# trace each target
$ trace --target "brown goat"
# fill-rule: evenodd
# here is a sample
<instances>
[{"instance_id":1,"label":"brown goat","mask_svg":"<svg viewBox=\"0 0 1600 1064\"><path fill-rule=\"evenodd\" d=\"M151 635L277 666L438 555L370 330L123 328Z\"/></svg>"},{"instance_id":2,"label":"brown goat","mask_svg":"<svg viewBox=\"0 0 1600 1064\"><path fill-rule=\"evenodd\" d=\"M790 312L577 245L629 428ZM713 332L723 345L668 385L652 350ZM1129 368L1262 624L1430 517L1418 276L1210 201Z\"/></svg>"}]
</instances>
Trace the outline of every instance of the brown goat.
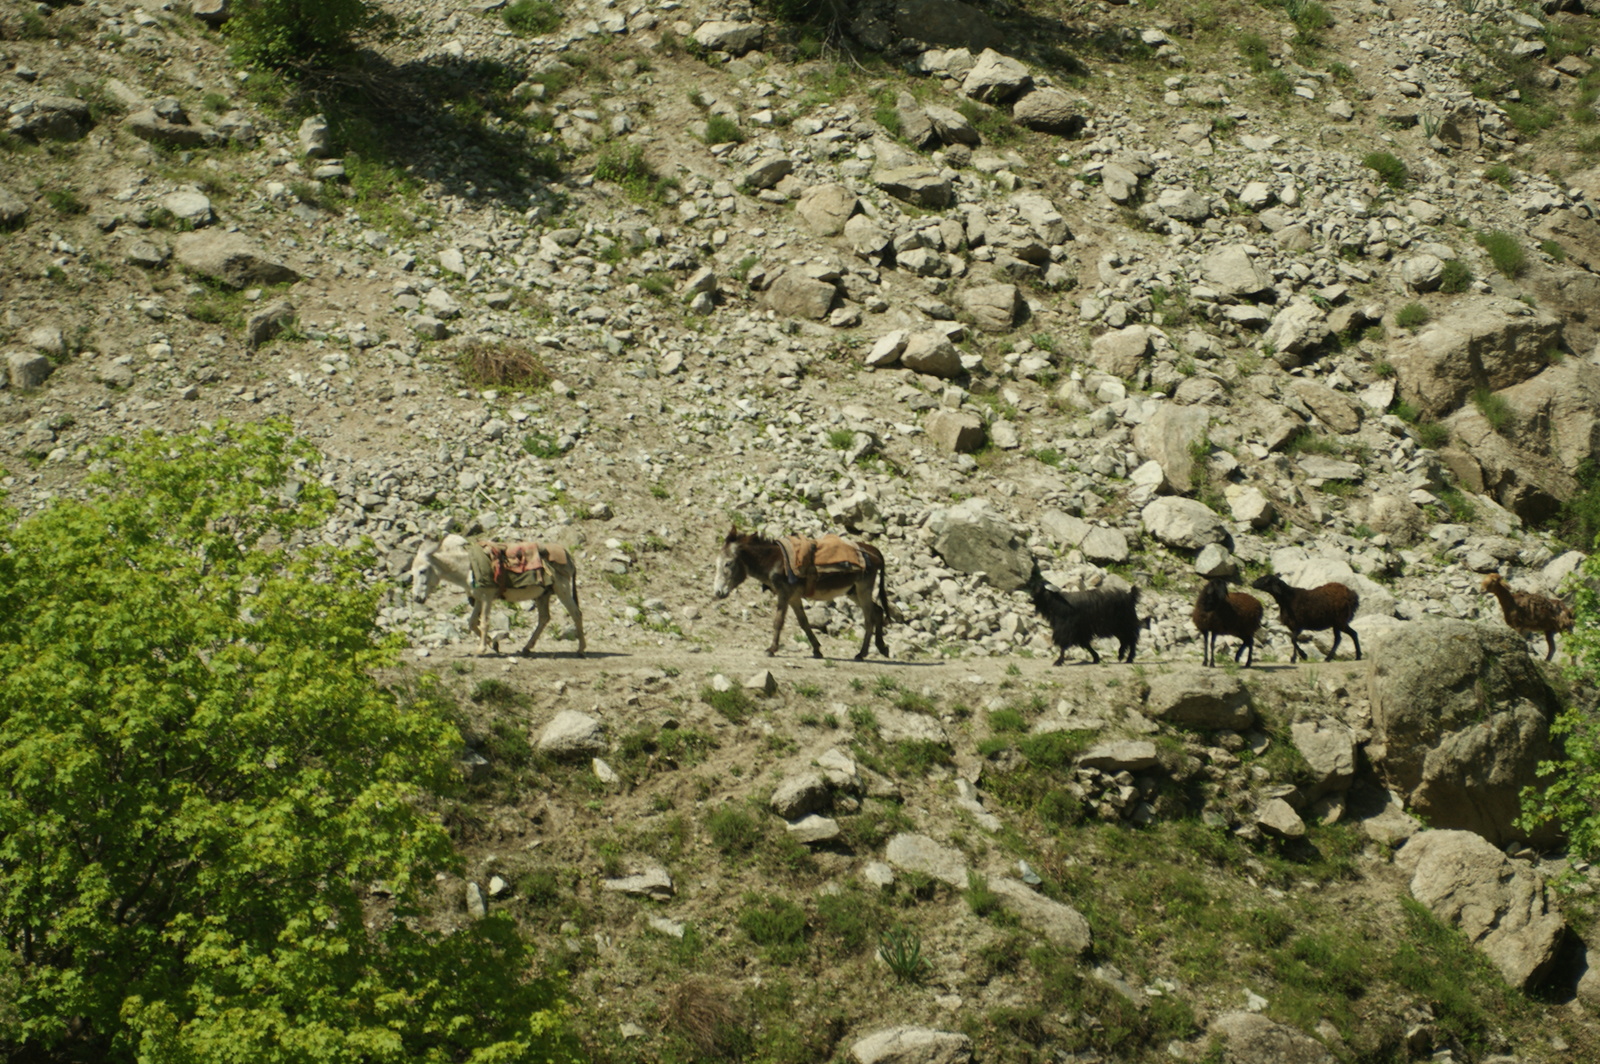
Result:
<instances>
[{"instance_id":1,"label":"brown goat","mask_svg":"<svg viewBox=\"0 0 1600 1064\"><path fill-rule=\"evenodd\" d=\"M1214 667L1216 642L1220 636L1238 637L1242 642L1235 652L1234 659L1237 664L1242 654L1246 655L1245 668L1253 666L1253 652L1256 636L1263 617L1263 607L1259 600L1247 594L1229 592L1227 580L1214 577L1202 587L1191 618L1203 641L1203 664Z\"/></svg>"},{"instance_id":2,"label":"brown goat","mask_svg":"<svg viewBox=\"0 0 1600 1064\"><path fill-rule=\"evenodd\" d=\"M1512 591L1498 573L1490 573L1483 580L1483 590L1494 595L1499 602L1506 622L1511 628L1524 635L1535 632L1543 633L1547 641L1547 661L1553 658L1556 633L1570 631L1574 623L1574 614L1571 606L1559 600L1528 592Z\"/></svg>"},{"instance_id":3,"label":"brown goat","mask_svg":"<svg viewBox=\"0 0 1600 1064\"><path fill-rule=\"evenodd\" d=\"M1342 583L1331 582L1314 589L1294 588L1273 573L1260 577L1251 584L1254 589L1264 591L1274 598L1280 609L1280 621L1289 629L1292 645L1291 664L1300 658L1310 659L1299 647L1300 632L1333 629L1334 637L1327 659L1332 660L1340 642L1341 633L1349 635L1354 646L1356 661L1361 659L1359 638L1350 625L1359 607L1359 594Z\"/></svg>"}]
</instances>

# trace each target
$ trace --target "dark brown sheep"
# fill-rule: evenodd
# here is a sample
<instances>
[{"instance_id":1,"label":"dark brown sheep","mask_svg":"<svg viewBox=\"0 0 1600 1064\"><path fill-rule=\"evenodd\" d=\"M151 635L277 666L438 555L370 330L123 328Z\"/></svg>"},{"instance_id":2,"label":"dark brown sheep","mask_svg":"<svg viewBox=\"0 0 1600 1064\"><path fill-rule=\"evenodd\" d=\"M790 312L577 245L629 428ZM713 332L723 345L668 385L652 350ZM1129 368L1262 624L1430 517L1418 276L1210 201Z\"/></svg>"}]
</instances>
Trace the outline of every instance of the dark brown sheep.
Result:
<instances>
[{"instance_id":1,"label":"dark brown sheep","mask_svg":"<svg viewBox=\"0 0 1600 1064\"><path fill-rule=\"evenodd\" d=\"M1344 584L1331 582L1313 589L1293 588L1276 575L1268 574L1255 580L1251 586L1272 596L1279 606L1281 623L1290 631L1292 645L1291 664L1300 658L1310 659L1300 648L1299 641L1301 632L1333 629L1334 640L1326 660L1332 660L1340 642L1341 633L1348 634L1355 647L1355 660L1361 660L1360 640L1350 625L1359 607L1359 595Z\"/></svg>"},{"instance_id":2,"label":"dark brown sheep","mask_svg":"<svg viewBox=\"0 0 1600 1064\"><path fill-rule=\"evenodd\" d=\"M1203 638L1203 663L1214 667L1216 640L1223 635L1238 638L1243 641L1234 653L1235 663L1246 654L1245 667L1252 667L1255 640L1263 615L1263 605L1255 597L1242 593L1229 593L1227 580L1214 577L1202 587L1191 619Z\"/></svg>"}]
</instances>

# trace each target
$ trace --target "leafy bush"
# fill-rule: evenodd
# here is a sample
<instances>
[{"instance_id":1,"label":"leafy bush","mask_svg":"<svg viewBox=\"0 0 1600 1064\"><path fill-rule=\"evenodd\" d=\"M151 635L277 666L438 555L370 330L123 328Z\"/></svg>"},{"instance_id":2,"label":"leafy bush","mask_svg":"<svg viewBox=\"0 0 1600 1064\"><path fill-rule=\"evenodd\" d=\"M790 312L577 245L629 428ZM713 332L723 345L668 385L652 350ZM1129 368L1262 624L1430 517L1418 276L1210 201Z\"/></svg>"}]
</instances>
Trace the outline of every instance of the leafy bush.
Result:
<instances>
[{"instance_id":1,"label":"leafy bush","mask_svg":"<svg viewBox=\"0 0 1600 1064\"><path fill-rule=\"evenodd\" d=\"M743 723L755 710L754 704L750 696L741 688L731 688L725 691L719 691L708 684L701 689L700 698L733 724Z\"/></svg>"},{"instance_id":2,"label":"leafy bush","mask_svg":"<svg viewBox=\"0 0 1600 1064\"><path fill-rule=\"evenodd\" d=\"M1252 73L1261 74L1271 69L1271 59L1268 45L1265 39L1257 33L1247 32L1239 37L1238 44L1241 55L1246 60Z\"/></svg>"},{"instance_id":3,"label":"leafy bush","mask_svg":"<svg viewBox=\"0 0 1600 1064\"><path fill-rule=\"evenodd\" d=\"M724 143L742 143L745 137L736 120L725 114L711 114L707 120L704 140L709 146Z\"/></svg>"},{"instance_id":4,"label":"leafy bush","mask_svg":"<svg viewBox=\"0 0 1600 1064\"><path fill-rule=\"evenodd\" d=\"M1414 330L1427 322L1431 316L1427 308L1417 302L1413 302L1405 305L1396 312L1395 319L1396 324L1400 327Z\"/></svg>"},{"instance_id":5,"label":"leafy bush","mask_svg":"<svg viewBox=\"0 0 1600 1064\"><path fill-rule=\"evenodd\" d=\"M223 26L243 59L269 67L290 67L318 57L349 50L351 36L372 14L367 0L251 0L246 4L235 5L234 14Z\"/></svg>"},{"instance_id":6,"label":"leafy bush","mask_svg":"<svg viewBox=\"0 0 1600 1064\"><path fill-rule=\"evenodd\" d=\"M1377 151L1367 154L1363 159L1363 165L1367 168L1375 171L1388 187L1395 189L1403 188L1408 182L1410 178L1409 170L1401 160L1389 152Z\"/></svg>"},{"instance_id":7,"label":"leafy bush","mask_svg":"<svg viewBox=\"0 0 1600 1064\"><path fill-rule=\"evenodd\" d=\"M762 839L762 831L759 822L747 812L737 807L725 805L715 810L707 817L706 827L717 849L730 856L750 853Z\"/></svg>"},{"instance_id":8,"label":"leafy bush","mask_svg":"<svg viewBox=\"0 0 1600 1064\"><path fill-rule=\"evenodd\" d=\"M1474 278L1471 270L1465 263L1458 259L1447 259L1443 265L1440 281L1440 291L1449 294L1458 294L1467 290Z\"/></svg>"},{"instance_id":9,"label":"leafy bush","mask_svg":"<svg viewBox=\"0 0 1600 1064\"><path fill-rule=\"evenodd\" d=\"M805 933L807 922L805 911L793 902L775 895L764 896L752 893L744 896L744 905L737 919L738 925L753 942L762 947L770 960L777 964L789 964L804 958L806 951Z\"/></svg>"},{"instance_id":10,"label":"leafy bush","mask_svg":"<svg viewBox=\"0 0 1600 1064\"><path fill-rule=\"evenodd\" d=\"M1511 189L1513 182L1513 171L1509 166L1503 163L1497 163L1487 168L1484 172L1485 179L1500 185L1506 189Z\"/></svg>"},{"instance_id":11,"label":"leafy bush","mask_svg":"<svg viewBox=\"0 0 1600 1064\"><path fill-rule=\"evenodd\" d=\"M335 501L313 472L318 456L280 424L220 425L190 435L102 445L87 497L52 505L8 527L0 560L0 901L0 940L30 944L8 967L0 1052L6 1059L128 1061L283 1059L286 1045L317 1046L320 1061L570 1060L553 983L503 978L535 961L509 921L490 916L443 937L415 919L437 871L459 865L445 829L424 804L450 787L461 738L434 686L404 696L376 678L395 663L398 645L375 625L381 589L365 576L368 559L323 547L292 555L286 547L326 521ZM380 881L394 894L394 921L372 922L370 888Z\"/></svg>"},{"instance_id":12,"label":"leafy bush","mask_svg":"<svg viewBox=\"0 0 1600 1064\"><path fill-rule=\"evenodd\" d=\"M1479 232L1475 238L1489 256L1497 271L1509 278L1515 278L1523 269L1526 263L1526 253L1514 236L1502 230Z\"/></svg>"},{"instance_id":13,"label":"leafy bush","mask_svg":"<svg viewBox=\"0 0 1600 1064\"><path fill-rule=\"evenodd\" d=\"M594 179L601 181L609 181L621 186L628 198L637 202L658 202L662 200L668 187L672 187L674 183L656 173L644 158L642 147L635 145L627 147L608 145L599 151L594 170Z\"/></svg>"},{"instance_id":14,"label":"leafy bush","mask_svg":"<svg viewBox=\"0 0 1600 1064\"><path fill-rule=\"evenodd\" d=\"M1449 442L1450 432L1448 427L1436 421L1426 421L1418 420L1415 425L1418 443L1422 446L1429 449L1439 449Z\"/></svg>"},{"instance_id":15,"label":"leafy bush","mask_svg":"<svg viewBox=\"0 0 1600 1064\"><path fill-rule=\"evenodd\" d=\"M506 26L519 36L531 36L549 33L562 23L562 14L555 5L544 0L516 0L503 10L502 15Z\"/></svg>"}]
</instances>

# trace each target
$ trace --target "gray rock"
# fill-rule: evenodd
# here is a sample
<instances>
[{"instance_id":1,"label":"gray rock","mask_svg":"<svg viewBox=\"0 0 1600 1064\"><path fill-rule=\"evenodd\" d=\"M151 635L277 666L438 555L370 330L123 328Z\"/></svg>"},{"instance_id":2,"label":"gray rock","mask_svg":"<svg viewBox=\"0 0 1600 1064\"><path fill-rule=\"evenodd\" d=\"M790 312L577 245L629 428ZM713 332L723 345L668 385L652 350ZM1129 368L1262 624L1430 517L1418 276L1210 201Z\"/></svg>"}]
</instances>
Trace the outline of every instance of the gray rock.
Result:
<instances>
[{"instance_id":1,"label":"gray rock","mask_svg":"<svg viewBox=\"0 0 1600 1064\"><path fill-rule=\"evenodd\" d=\"M169 212L176 218L194 228L202 227L210 223L214 218L211 202L203 193L193 188L183 188L164 196L160 202L160 206Z\"/></svg>"},{"instance_id":2,"label":"gray rock","mask_svg":"<svg viewBox=\"0 0 1600 1064\"><path fill-rule=\"evenodd\" d=\"M1223 1014L1215 1018L1208 1027L1209 1033L1223 1040L1221 1064L1337 1064L1338 1059L1319 1042L1298 1030L1279 1024L1258 1013L1238 1011Z\"/></svg>"},{"instance_id":3,"label":"gray rock","mask_svg":"<svg viewBox=\"0 0 1600 1064\"><path fill-rule=\"evenodd\" d=\"M784 780L774 792L768 804L774 813L786 820L794 820L811 813L821 812L830 808L832 803L831 791L826 781L819 773L811 772Z\"/></svg>"},{"instance_id":4,"label":"gray rock","mask_svg":"<svg viewBox=\"0 0 1600 1064\"><path fill-rule=\"evenodd\" d=\"M948 206L953 200L953 190L951 184L938 170L923 165L913 165L879 170L874 173L874 181L877 186L892 196L917 206L933 208Z\"/></svg>"},{"instance_id":5,"label":"gray rock","mask_svg":"<svg viewBox=\"0 0 1600 1064\"><path fill-rule=\"evenodd\" d=\"M893 867L902 871L918 872L960 889L967 888L968 865L965 858L958 850L943 846L925 835L901 833L890 840L885 851L885 859Z\"/></svg>"},{"instance_id":6,"label":"gray rock","mask_svg":"<svg viewBox=\"0 0 1600 1064\"><path fill-rule=\"evenodd\" d=\"M1018 95L1032 83L1031 76L1021 62L990 49L985 49L979 56L972 69L963 81L962 92L969 97L990 103L1002 103Z\"/></svg>"},{"instance_id":7,"label":"gray rock","mask_svg":"<svg viewBox=\"0 0 1600 1064\"><path fill-rule=\"evenodd\" d=\"M0 186L0 228L8 229L17 228L25 222L30 209L29 204L7 187Z\"/></svg>"},{"instance_id":8,"label":"gray rock","mask_svg":"<svg viewBox=\"0 0 1600 1064\"><path fill-rule=\"evenodd\" d=\"M284 263L272 258L242 234L211 231L180 234L175 244L174 255L181 266L232 287L241 288L254 284L269 284L298 281L300 275Z\"/></svg>"},{"instance_id":9,"label":"gray rock","mask_svg":"<svg viewBox=\"0 0 1600 1064\"><path fill-rule=\"evenodd\" d=\"M1393 626L1369 636L1363 648L1369 661L1369 689L1374 737L1365 749L1384 784L1404 798L1408 808L1435 827L1476 832L1497 846L1530 837L1514 823L1521 811L1520 791L1538 785L1537 764L1553 756L1548 724L1560 705L1519 635L1503 625L1439 619ZM1555 832L1547 827L1533 837L1537 844L1552 842Z\"/></svg>"},{"instance_id":10,"label":"gray rock","mask_svg":"<svg viewBox=\"0 0 1600 1064\"><path fill-rule=\"evenodd\" d=\"M9 132L36 140L77 140L84 136L92 124L89 108L81 101L74 98L50 95L13 107L6 127Z\"/></svg>"},{"instance_id":11,"label":"gray rock","mask_svg":"<svg viewBox=\"0 0 1600 1064\"><path fill-rule=\"evenodd\" d=\"M1169 189L1161 191L1156 201L1156 209L1167 217L1194 224L1202 222L1211 216L1212 206L1208 198L1191 189Z\"/></svg>"},{"instance_id":12,"label":"gray rock","mask_svg":"<svg viewBox=\"0 0 1600 1064\"><path fill-rule=\"evenodd\" d=\"M167 248L147 239L137 238L130 241L124 248L124 260L130 264L147 269L153 269L164 265L170 257L170 252Z\"/></svg>"},{"instance_id":13,"label":"gray rock","mask_svg":"<svg viewBox=\"0 0 1600 1064\"><path fill-rule=\"evenodd\" d=\"M968 289L962 293L961 301L965 310L972 316L973 322L979 329L991 332L1002 332L1011 329L1022 305L1020 294L1016 286L1009 284L993 284Z\"/></svg>"},{"instance_id":14,"label":"gray rock","mask_svg":"<svg viewBox=\"0 0 1600 1064\"><path fill-rule=\"evenodd\" d=\"M298 129L297 137L301 155L307 158L316 159L326 158L331 154L330 143L330 129L325 116L319 114L310 116L303 120Z\"/></svg>"},{"instance_id":15,"label":"gray rock","mask_svg":"<svg viewBox=\"0 0 1600 1064\"><path fill-rule=\"evenodd\" d=\"M785 155L762 157L746 168L741 175L740 183L749 188L758 190L773 188L784 178L794 171L794 161Z\"/></svg>"},{"instance_id":16,"label":"gray rock","mask_svg":"<svg viewBox=\"0 0 1600 1064\"><path fill-rule=\"evenodd\" d=\"M1389 355L1399 377L1401 396L1426 416L1440 417L1461 406L1479 387L1498 392L1535 376L1548 365L1543 353L1561 345L1562 320L1551 313L1508 298L1463 296L1451 301L1448 312L1414 336L1400 336L1389 344Z\"/></svg>"},{"instance_id":17,"label":"gray rock","mask_svg":"<svg viewBox=\"0 0 1600 1064\"><path fill-rule=\"evenodd\" d=\"M864 214L855 214L846 221L843 232L846 242L853 252L862 257L875 261L885 254L890 245L891 235L880 225Z\"/></svg>"},{"instance_id":18,"label":"gray rock","mask_svg":"<svg viewBox=\"0 0 1600 1064\"><path fill-rule=\"evenodd\" d=\"M668 900L674 895L674 887L673 880L667 871L658 867L628 876L603 879L602 885L605 890L660 900Z\"/></svg>"},{"instance_id":19,"label":"gray rock","mask_svg":"<svg viewBox=\"0 0 1600 1064\"><path fill-rule=\"evenodd\" d=\"M1423 253L1408 258L1402 262L1400 272L1402 281L1409 287L1418 292L1428 292L1436 290L1441 282L1444 264L1441 259L1431 254Z\"/></svg>"},{"instance_id":20,"label":"gray rock","mask_svg":"<svg viewBox=\"0 0 1600 1064\"><path fill-rule=\"evenodd\" d=\"M247 348L253 349L273 339L296 320L296 313L293 305L288 300L279 300L251 314L247 320L245 334Z\"/></svg>"},{"instance_id":21,"label":"gray rock","mask_svg":"<svg viewBox=\"0 0 1600 1064\"><path fill-rule=\"evenodd\" d=\"M881 707L877 712L879 736L884 742L893 743L908 741L949 745L949 736L936 718L925 714L904 711L893 707Z\"/></svg>"},{"instance_id":22,"label":"gray rock","mask_svg":"<svg viewBox=\"0 0 1600 1064\"><path fill-rule=\"evenodd\" d=\"M818 815L808 815L787 826L788 837L796 841L807 845L831 841L839 837L841 832L838 822L832 818Z\"/></svg>"},{"instance_id":23,"label":"gray rock","mask_svg":"<svg viewBox=\"0 0 1600 1064\"><path fill-rule=\"evenodd\" d=\"M941 142L947 145L962 144L974 148L981 144L981 136L964 115L953 109L939 105L929 104L924 107L924 112L930 121L935 137Z\"/></svg>"},{"instance_id":24,"label":"gray rock","mask_svg":"<svg viewBox=\"0 0 1600 1064\"><path fill-rule=\"evenodd\" d=\"M33 390L42 387L53 372L55 367L49 358L41 354L29 352L13 352L6 356L7 375L11 388L19 390Z\"/></svg>"},{"instance_id":25,"label":"gray rock","mask_svg":"<svg viewBox=\"0 0 1600 1064\"><path fill-rule=\"evenodd\" d=\"M1210 544L1200 550L1195 560L1195 572L1206 579L1219 578L1232 579L1238 576L1238 564L1232 553L1219 544Z\"/></svg>"},{"instance_id":26,"label":"gray rock","mask_svg":"<svg viewBox=\"0 0 1600 1064\"><path fill-rule=\"evenodd\" d=\"M796 205L796 213L815 234L822 236L834 236L844 232L846 224L859 208L859 198L846 186L836 183L809 187L802 193Z\"/></svg>"},{"instance_id":27,"label":"gray rock","mask_svg":"<svg viewBox=\"0 0 1600 1064\"><path fill-rule=\"evenodd\" d=\"M1281 798L1271 798L1262 804L1256 811L1256 823L1264 831L1281 838L1290 839L1304 838L1306 831L1306 827L1302 819L1288 803Z\"/></svg>"},{"instance_id":28,"label":"gray rock","mask_svg":"<svg viewBox=\"0 0 1600 1064\"><path fill-rule=\"evenodd\" d=\"M1084 128L1086 121L1081 112L1081 105L1057 88L1037 88L1022 95L1013 106L1013 118L1020 125L1033 130L1065 136L1074 136Z\"/></svg>"},{"instance_id":29,"label":"gray rock","mask_svg":"<svg viewBox=\"0 0 1600 1064\"><path fill-rule=\"evenodd\" d=\"M1206 255L1201 264L1202 275L1205 281L1224 296L1236 298L1256 295L1270 287L1270 279L1259 270L1249 252L1242 245L1225 245Z\"/></svg>"},{"instance_id":30,"label":"gray rock","mask_svg":"<svg viewBox=\"0 0 1600 1064\"><path fill-rule=\"evenodd\" d=\"M1152 742L1141 740L1117 740L1096 744L1078 757L1077 764L1082 767L1098 769L1113 774L1122 771L1138 772L1154 767L1158 762L1156 747Z\"/></svg>"},{"instance_id":31,"label":"gray rock","mask_svg":"<svg viewBox=\"0 0 1600 1064\"><path fill-rule=\"evenodd\" d=\"M55 358L64 358L68 353L66 337L62 329L56 326L38 326L27 333L26 342L36 352Z\"/></svg>"},{"instance_id":32,"label":"gray rock","mask_svg":"<svg viewBox=\"0 0 1600 1064\"><path fill-rule=\"evenodd\" d=\"M1327 793L1347 790L1354 777L1356 766L1356 745L1350 729L1343 724L1326 721L1302 721L1291 725L1292 741L1304 759L1312 778L1310 786L1303 789L1303 796L1308 803Z\"/></svg>"},{"instance_id":33,"label":"gray rock","mask_svg":"<svg viewBox=\"0 0 1600 1064\"><path fill-rule=\"evenodd\" d=\"M708 50L724 52L734 56L740 56L753 49L760 47L764 34L764 28L761 23L724 21L707 21L696 27L692 36L697 43Z\"/></svg>"},{"instance_id":34,"label":"gray rock","mask_svg":"<svg viewBox=\"0 0 1600 1064\"><path fill-rule=\"evenodd\" d=\"M1223 520L1201 502L1177 497L1163 497L1154 500L1141 511L1141 522L1148 532L1167 546L1179 549L1196 551L1211 543L1231 543L1231 535Z\"/></svg>"},{"instance_id":35,"label":"gray rock","mask_svg":"<svg viewBox=\"0 0 1600 1064\"><path fill-rule=\"evenodd\" d=\"M767 305L782 316L819 320L826 317L837 295L837 290L833 284L815 279L795 270L787 270L776 279L765 294Z\"/></svg>"},{"instance_id":36,"label":"gray rock","mask_svg":"<svg viewBox=\"0 0 1600 1064\"><path fill-rule=\"evenodd\" d=\"M1092 933L1087 920L1074 908L1041 895L1020 880L1008 877L998 877L990 880L988 888L1001 897L1001 905L1026 927L1039 934L1058 947L1076 953L1085 952L1092 944Z\"/></svg>"},{"instance_id":37,"label":"gray rock","mask_svg":"<svg viewBox=\"0 0 1600 1064\"><path fill-rule=\"evenodd\" d=\"M588 759L607 750L603 723L590 715L574 710L564 710L549 722L541 733L536 746L540 751L558 759Z\"/></svg>"},{"instance_id":38,"label":"gray rock","mask_svg":"<svg viewBox=\"0 0 1600 1064\"><path fill-rule=\"evenodd\" d=\"M1140 178L1135 172L1119 163L1114 161L1104 165L1100 170L1101 186L1102 190L1113 202L1124 204L1130 201L1138 189Z\"/></svg>"},{"instance_id":39,"label":"gray rock","mask_svg":"<svg viewBox=\"0 0 1600 1064\"><path fill-rule=\"evenodd\" d=\"M949 453L973 453L983 446L986 436L983 420L977 414L967 411L935 410L928 416L925 429L928 436L940 450Z\"/></svg>"},{"instance_id":40,"label":"gray rock","mask_svg":"<svg viewBox=\"0 0 1600 1064\"><path fill-rule=\"evenodd\" d=\"M858 1064L969 1064L972 1058L972 1042L966 1035L922 1027L905 1026L874 1032L850 1046L850 1058Z\"/></svg>"},{"instance_id":41,"label":"gray rock","mask_svg":"<svg viewBox=\"0 0 1600 1064\"><path fill-rule=\"evenodd\" d=\"M876 340L864 360L864 364L869 367L879 368L891 366L898 362L906 346L909 335L906 330L893 330Z\"/></svg>"},{"instance_id":42,"label":"gray rock","mask_svg":"<svg viewBox=\"0 0 1600 1064\"><path fill-rule=\"evenodd\" d=\"M1224 496L1229 505L1231 517L1237 522L1257 530L1266 528L1277 518L1274 506L1264 493L1257 488L1229 485L1224 490Z\"/></svg>"},{"instance_id":43,"label":"gray rock","mask_svg":"<svg viewBox=\"0 0 1600 1064\"><path fill-rule=\"evenodd\" d=\"M1334 432L1342 435L1356 432L1362 420L1362 412L1359 404L1346 395L1319 383L1301 380L1293 383L1291 389L1293 396L1305 404L1318 419Z\"/></svg>"},{"instance_id":44,"label":"gray rock","mask_svg":"<svg viewBox=\"0 0 1600 1064\"><path fill-rule=\"evenodd\" d=\"M964 372L959 353L944 331L928 330L909 334L899 356L900 364L917 372L947 379L959 377Z\"/></svg>"},{"instance_id":45,"label":"gray rock","mask_svg":"<svg viewBox=\"0 0 1600 1064\"><path fill-rule=\"evenodd\" d=\"M1031 553L1011 523L985 506L981 499L972 499L953 507L935 510L928 520L927 527L933 534L932 548L951 567L961 572L985 574L991 585L1002 591L1014 591L1026 585L1033 573L1034 565Z\"/></svg>"},{"instance_id":46,"label":"gray rock","mask_svg":"<svg viewBox=\"0 0 1600 1064\"><path fill-rule=\"evenodd\" d=\"M212 26L218 26L225 22L231 15L231 0L190 0L188 7L193 17Z\"/></svg>"},{"instance_id":47,"label":"gray rock","mask_svg":"<svg viewBox=\"0 0 1600 1064\"><path fill-rule=\"evenodd\" d=\"M1186 494L1194 489L1197 472L1204 473L1203 467L1197 464L1193 451L1194 445L1205 438L1212 413L1203 407L1163 403L1150 418L1135 427L1132 434L1133 446L1141 457L1158 463L1164 476L1166 490Z\"/></svg>"},{"instance_id":48,"label":"gray rock","mask_svg":"<svg viewBox=\"0 0 1600 1064\"><path fill-rule=\"evenodd\" d=\"M1309 299L1296 297L1288 306L1278 312L1263 336L1263 343L1272 345L1277 353L1276 358L1282 364L1291 367L1300 363L1299 356L1323 344L1330 335L1324 312Z\"/></svg>"},{"instance_id":49,"label":"gray rock","mask_svg":"<svg viewBox=\"0 0 1600 1064\"><path fill-rule=\"evenodd\" d=\"M1245 730L1254 722L1254 715L1249 691L1239 679L1218 670L1194 666L1184 666L1156 676L1151 681L1144 714L1151 719L1176 725L1207 729Z\"/></svg>"},{"instance_id":50,"label":"gray rock","mask_svg":"<svg viewBox=\"0 0 1600 1064\"><path fill-rule=\"evenodd\" d=\"M1065 550L1077 549L1081 551L1086 559L1097 564L1121 563L1128 560L1130 553L1126 535L1119 530L1099 527L1077 517L1053 509L1041 512L1039 520L1043 530Z\"/></svg>"},{"instance_id":51,"label":"gray rock","mask_svg":"<svg viewBox=\"0 0 1600 1064\"><path fill-rule=\"evenodd\" d=\"M1509 985L1522 992L1530 989L1552 968L1567 927L1564 918L1548 901L1544 877L1527 864L1511 861L1481 836L1467 831L1430 830L1417 833L1395 854L1395 868L1410 879L1410 894L1444 922L1457 928L1497 966Z\"/></svg>"},{"instance_id":52,"label":"gray rock","mask_svg":"<svg viewBox=\"0 0 1600 1064\"><path fill-rule=\"evenodd\" d=\"M175 122L163 117L153 109L146 109L129 114L122 122L122 128L145 141L165 147L176 148L195 148L217 143L221 138L214 128L202 123Z\"/></svg>"},{"instance_id":53,"label":"gray rock","mask_svg":"<svg viewBox=\"0 0 1600 1064\"><path fill-rule=\"evenodd\" d=\"M1101 370L1122 378L1131 378L1139 371L1151 349L1151 342L1147 328L1142 325L1135 325L1102 334L1092 342L1089 357L1091 363Z\"/></svg>"}]
</instances>

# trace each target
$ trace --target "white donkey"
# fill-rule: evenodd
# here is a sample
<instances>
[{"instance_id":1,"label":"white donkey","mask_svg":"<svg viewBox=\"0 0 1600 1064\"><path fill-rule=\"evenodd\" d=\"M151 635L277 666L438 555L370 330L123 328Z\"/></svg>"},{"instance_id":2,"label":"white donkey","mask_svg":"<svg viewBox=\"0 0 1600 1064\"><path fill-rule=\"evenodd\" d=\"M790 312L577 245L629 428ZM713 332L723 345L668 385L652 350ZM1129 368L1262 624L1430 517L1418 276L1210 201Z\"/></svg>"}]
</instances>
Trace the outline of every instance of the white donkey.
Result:
<instances>
[{"instance_id":1,"label":"white donkey","mask_svg":"<svg viewBox=\"0 0 1600 1064\"><path fill-rule=\"evenodd\" d=\"M519 589L503 590L492 584L483 585L474 583L467 539L451 533L433 548L424 542L411 567L414 600L423 604L441 579L468 592L472 605L468 628L480 634L480 655L487 653L490 643L488 635L490 605L500 598L512 603L531 600L536 602L539 616L537 625L521 653L530 654L549 621L551 591L561 601L576 627L578 638L578 652L581 656L586 648L582 617L579 606L575 564L568 553L559 564L542 550L553 578L551 585L540 585ZM493 648L498 652L498 640Z\"/></svg>"}]
</instances>

